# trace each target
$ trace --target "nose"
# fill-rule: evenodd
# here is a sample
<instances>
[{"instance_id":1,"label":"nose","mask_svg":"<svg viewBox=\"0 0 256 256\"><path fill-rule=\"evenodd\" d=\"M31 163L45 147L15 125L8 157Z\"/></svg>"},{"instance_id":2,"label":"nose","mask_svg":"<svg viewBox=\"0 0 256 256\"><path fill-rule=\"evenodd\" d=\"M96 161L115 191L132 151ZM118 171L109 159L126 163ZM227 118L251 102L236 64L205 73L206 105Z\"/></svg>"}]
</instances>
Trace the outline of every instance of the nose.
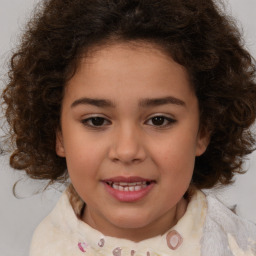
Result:
<instances>
[{"instance_id":1,"label":"nose","mask_svg":"<svg viewBox=\"0 0 256 256\"><path fill-rule=\"evenodd\" d=\"M145 148L142 137L138 130L134 127L133 128L129 125L126 126L120 127L115 133L112 139L111 146L109 153L109 156L112 161L117 162L122 162L123 164L127 164L138 163L144 161L146 157L146 153Z\"/></svg>"}]
</instances>

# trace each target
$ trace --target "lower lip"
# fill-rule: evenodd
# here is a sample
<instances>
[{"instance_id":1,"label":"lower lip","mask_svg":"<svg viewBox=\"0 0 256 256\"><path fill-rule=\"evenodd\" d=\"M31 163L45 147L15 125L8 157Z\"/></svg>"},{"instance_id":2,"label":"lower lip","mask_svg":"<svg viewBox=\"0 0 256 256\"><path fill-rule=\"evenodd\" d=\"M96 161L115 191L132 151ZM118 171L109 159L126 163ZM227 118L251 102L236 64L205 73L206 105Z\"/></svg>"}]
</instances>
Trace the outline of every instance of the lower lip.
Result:
<instances>
[{"instance_id":1,"label":"lower lip","mask_svg":"<svg viewBox=\"0 0 256 256\"><path fill-rule=\"evenodd\" d=\"M152 189L155 184L155 183L152 182L151 184L144 188L138 191L123 191L117 190L113 188L104 182L105 188L109 194L115 198L116 199L122 202L133 202L138 201L144 198Z\"/></svg>"}]
</instances>

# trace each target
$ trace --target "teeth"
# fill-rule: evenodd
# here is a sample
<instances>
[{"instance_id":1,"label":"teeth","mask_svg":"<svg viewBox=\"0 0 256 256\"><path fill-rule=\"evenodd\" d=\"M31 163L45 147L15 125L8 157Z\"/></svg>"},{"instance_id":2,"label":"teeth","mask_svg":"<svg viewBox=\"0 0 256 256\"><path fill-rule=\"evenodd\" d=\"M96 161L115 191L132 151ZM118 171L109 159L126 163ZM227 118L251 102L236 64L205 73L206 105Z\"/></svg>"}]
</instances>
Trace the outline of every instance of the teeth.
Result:
<instances>
[{"instance_id":1,"label":"teeth","mask_svg":"<svg viewBox=\"0 0 256 256\"><path fill-rule=\"evenodd\" d=\"M138 191L143 187L139 186L135 186L134 189L136 191Z\"/></svg>"},{"instance_id":2,"label":"teeth","mask_svg":"<svg viewBox=\"0 0 256 256\"><path fill-rule=\"evenodd\" d=\"M118 190L120 191L124 191L124 188L126 188L122 186L118 186Z\"/></svg>"},{"instance_id":3,"label":"teeth","mask_svg":"<svg viewBox=\"0 0 256 256\"><path fill-rule=\"evenodd\" d=\"M133 186L129 186L128 189L129 187L129 191L134 191L135 187Z\"/></svg>"},{"instance_id":4,"label":"teeth","mask_svg":"<svg viewBox=\"0 0 256 256\"><path fill-rule=\"evenodd\" d=\"M141 182L130 182L132 183L124 182L110 182L112 181L106 183L111 186L113 188L120 191L138 191L147 187L150 183L150 182L143 181Z\"/></svg>"},{"instance_id":5,"label":"teeth","mask_svg":"<svg viewBox=\"0 0 256 256\"><path fill-rule=\"evenodd\" d=\"M119 186L115 184L112 184L112 186L113 188L118 190L119 188Z\"/></svg>"},{"instance_id":6,"label":"teeth","mask_svg":"<svg viewBox=\"0 0 256 256\"><path fill-rule=\"evenodd\" d=\"M137 182L131 183L123 182L119 182L121 183L117 183L121 186L136 186L138 184L142 184L145 182Z\"/></svg>"}]
</instances>

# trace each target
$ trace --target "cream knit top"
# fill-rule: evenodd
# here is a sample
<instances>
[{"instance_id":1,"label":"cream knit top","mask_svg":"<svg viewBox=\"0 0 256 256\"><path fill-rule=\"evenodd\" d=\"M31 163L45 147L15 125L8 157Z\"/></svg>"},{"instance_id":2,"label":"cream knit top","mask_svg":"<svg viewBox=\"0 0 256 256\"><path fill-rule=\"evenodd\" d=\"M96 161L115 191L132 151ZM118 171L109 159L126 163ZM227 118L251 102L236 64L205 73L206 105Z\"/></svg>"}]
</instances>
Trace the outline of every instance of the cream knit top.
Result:
<instances>
[{"instance_id":1,"label":"cream knit top","mask_svg":"<svg viewBox=\"0 0 256 256\"><path fill-rule=\"evenodd\" d=\"M178 222L178 223L164 234L137 243L129 240L116 238L103 235L102 233L92 228L77 217L77 213L81 210L83 204L78 199L73 208L70 202L70 197L68 191L65 191L54 209L41 223L36 230L33 237L31 245L30 256L87 256L98 255L121 256L157 256L155 255L186 256L256 256L256 226L253 224L240 218L227 208L214 197L206 196L200 191L196 191L189 202L186 213Z\"/></svg>"}]
</instances>

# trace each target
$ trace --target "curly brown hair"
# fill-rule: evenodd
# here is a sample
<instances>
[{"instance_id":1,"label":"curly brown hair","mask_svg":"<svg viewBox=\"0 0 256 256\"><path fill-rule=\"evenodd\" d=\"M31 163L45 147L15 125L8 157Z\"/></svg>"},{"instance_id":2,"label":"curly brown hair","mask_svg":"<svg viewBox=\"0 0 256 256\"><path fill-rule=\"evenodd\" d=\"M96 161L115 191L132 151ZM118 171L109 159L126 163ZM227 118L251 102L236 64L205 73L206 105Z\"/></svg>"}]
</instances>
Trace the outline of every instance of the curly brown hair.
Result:
<instances>
[{"instance_id":1,"label":"curly brown hair","mask_svg":"<svg viewBox=\"0 0 256 256\"><path fill-rule=\"evenodd\" d=\"M18 49L11 59L9 75L9 82L3 93L5 115L10 126L10 133L15 148L10 159L10 163L13 168L25 171L33 179L48 179L52 182L65 180L67 176L66 164L65 159L57 156L55 151L56 131L60 124L60 113L64 87L75 72L80 56L97 45L103 45L111 41L133 41L140 40L158 45L178 63L184 66L187 70L199 102L201 121L201 128L211 133L211 140L206 152L202 156L197 157L192 182L198 188L210 188L219 183L228 185L232 180L234 173L241 172L244 157L253 151L254 139L253 135L249 128L255 120L256 114L256 97L255 68L253 59L244 48L241 36L233 21L223 13L218 5L210 0L205 1L197 0L46 0L41 3L30 22Z\"/></svg>"}]
</instances>

